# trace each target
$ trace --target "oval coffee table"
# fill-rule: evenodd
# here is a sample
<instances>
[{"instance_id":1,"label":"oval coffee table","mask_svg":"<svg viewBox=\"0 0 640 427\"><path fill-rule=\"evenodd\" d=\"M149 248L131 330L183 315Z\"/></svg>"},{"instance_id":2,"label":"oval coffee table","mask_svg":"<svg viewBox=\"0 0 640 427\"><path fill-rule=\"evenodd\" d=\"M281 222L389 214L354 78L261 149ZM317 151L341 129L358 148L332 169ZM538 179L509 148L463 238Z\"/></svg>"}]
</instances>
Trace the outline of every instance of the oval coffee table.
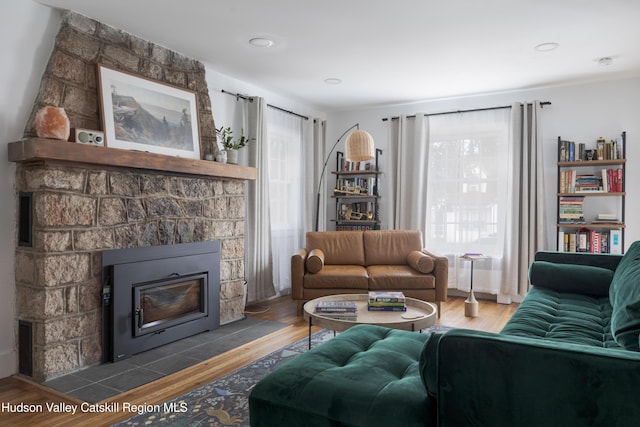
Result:
<instances>
[{"instance_id":1,"label":"oval coffee table","mask_svg":"<svg viewBox=\"0 0 640 427\"><path fill-rule=\"evenodd\" d=\"M434 304L413 298L406 297L406 311L369 311L367 307L368 299L368 294L339 294L317 298L309 301L304 305L303 312L304 319L309 322L309 349L311 345L311 331L312 325L339 332L358 324L367 324L383 326L395 329L414 331L419 331L435 324L437 313L437 308ZM353 320L347 320L331 318L315 312L316 303L323 301L355 301L357 306L357 318Z\"/></svg>"}]
</instances>

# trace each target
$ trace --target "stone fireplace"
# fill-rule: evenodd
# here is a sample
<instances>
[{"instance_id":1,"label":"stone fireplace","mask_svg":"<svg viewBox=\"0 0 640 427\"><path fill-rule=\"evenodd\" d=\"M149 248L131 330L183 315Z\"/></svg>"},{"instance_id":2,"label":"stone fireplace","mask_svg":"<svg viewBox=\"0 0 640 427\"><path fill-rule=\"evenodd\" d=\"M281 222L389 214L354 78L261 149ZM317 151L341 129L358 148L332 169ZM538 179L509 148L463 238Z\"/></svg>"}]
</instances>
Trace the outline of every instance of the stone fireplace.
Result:
<instances>
[{"instance_id":1,"label":"stone fireplace","mask_svg":"<svg viewBox=\"0 0 640 427\"><path fill-rule=\"evenodd\" d=\"M16 260L17 317L20 372L38 381L45 381L104 361L103 335L102 254L107 250L175 245L193 242L220 242L219 289L219 324L225 324L244 317L244 244L246 179L255 179L255 168L108 148L92 146L35 138L34 118L36 110L45 105L64 107L73 127L101 130L95 68L99 63L195 91L197 95L201 151L203 155L214 151L215 131L203 64L172 51L77 14L66 12L23 139L9 144L9 160L18 163L16 180L18 214Z\"/></svg>"}]
</instances>

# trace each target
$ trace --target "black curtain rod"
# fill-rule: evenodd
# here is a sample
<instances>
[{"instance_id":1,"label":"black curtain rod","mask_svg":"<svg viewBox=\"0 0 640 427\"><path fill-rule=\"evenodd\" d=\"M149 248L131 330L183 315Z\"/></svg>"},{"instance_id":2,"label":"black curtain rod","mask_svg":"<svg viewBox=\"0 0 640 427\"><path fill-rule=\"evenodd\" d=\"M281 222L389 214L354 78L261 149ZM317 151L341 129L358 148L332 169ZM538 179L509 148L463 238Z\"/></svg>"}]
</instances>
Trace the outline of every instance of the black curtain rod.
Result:
<instances>
[{"instance_id":1,"label":"black curtain rod","mask_svg":"<svg viewBox=\"0 0 640 427\"><path fill-rule=\"evenodd\" d=\"M292 111L288 110L269 104L266 105L269 107L275 109L282 112L290 114L296 116L305 120L309 120L309 117L296 113ZM229 92L222 89L221 91L222 93L230 95L236 97L236 100L240 99L247 100L250 102L253 102L253 97L243 95L236 93Z\"/></svg>"},{"instance_id":2,"label":"black curtain rod","mask_svg":"<svg viewBox=\"0 0 640 427\"><path fill-rule=\"evenodd\" d=\"M433 116L451 114L471 112L493 110L500 109L513 108L510 104L509 106L503 106L482 108L462 110L451 111L425 114L427 116ZM540 102L541 107L544 107L546 105L551 105L551 102L547 101L543 101L545 102ZM415 118L417 115L405 116L408 118ZM396 120L400 118L397 116L391 118L391 120ZM390 118L383 118L382 121L388 121Z\"/></svg>"}]
</instances>

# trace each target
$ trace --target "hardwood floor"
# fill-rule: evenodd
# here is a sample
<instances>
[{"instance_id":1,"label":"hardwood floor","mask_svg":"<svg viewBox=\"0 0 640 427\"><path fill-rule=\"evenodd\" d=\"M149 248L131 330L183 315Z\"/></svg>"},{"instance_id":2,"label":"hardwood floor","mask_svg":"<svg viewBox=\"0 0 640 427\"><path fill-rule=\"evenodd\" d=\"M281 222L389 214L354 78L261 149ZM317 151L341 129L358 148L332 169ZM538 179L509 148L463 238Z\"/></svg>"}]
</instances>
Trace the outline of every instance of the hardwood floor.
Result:
<instances>
[{"instance_id":1,"label":"hardwood floor","mask_svg":"<svg viewBox=\"0 0 640 427\"><path fill-rule=\"evenodd\" d=\"M107 426L135 415L135 411L126 413L124 405L151 405L161 403L227 374L290 343L307 336L308 326L302 317L297 315L297 304L288 296L275 299L261 305L246 307L248 316L284 323L290 325L276 332L194 366L99 403L80 410L81 401L37 384L19 376L8 377L0 380L0 426L67 426L76 425ZM505 305L479 300L479 316L475 318L464 317L464 298L450 298L448 302L442 304L442 312L438 323L449 326L494 332L499 332L517 308L517 304ZM78 412L74 414L67 412L60 413L50 412L47 408L46 403L78 405ZM5 407L9 405L30 405L35 411L31 413L13 413Z\"/></svg>"}]
</instances>

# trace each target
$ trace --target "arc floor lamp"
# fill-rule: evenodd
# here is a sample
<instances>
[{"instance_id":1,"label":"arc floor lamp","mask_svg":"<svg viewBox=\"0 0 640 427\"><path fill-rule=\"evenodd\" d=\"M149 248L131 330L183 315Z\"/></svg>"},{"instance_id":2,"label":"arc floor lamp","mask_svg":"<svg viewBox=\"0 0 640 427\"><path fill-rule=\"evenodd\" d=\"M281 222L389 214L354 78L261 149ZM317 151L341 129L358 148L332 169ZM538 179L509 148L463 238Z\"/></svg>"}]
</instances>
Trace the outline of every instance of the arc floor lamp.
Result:
<instances>
[{"instance_id":1,"label":"arc floor lamp","mask_svg":"<svg viewBox=\"0 0 640 427\"><path fill-rule=\"evenodd\" d=\"M357 162L373 160L375 158L376 152L374 145L374 141L372 137L368 132L359 129L359 123L356 123L345 131L337 140L331 149L324 163L318 186L316 206L316 214L315 231L318 231L319 225L320 193L326 168L332 154L335 148L345 135L351 131L345 142L345 160L352 162ZM357 129L352 131L355 128Z\"/></svg>"}]
</instances>

